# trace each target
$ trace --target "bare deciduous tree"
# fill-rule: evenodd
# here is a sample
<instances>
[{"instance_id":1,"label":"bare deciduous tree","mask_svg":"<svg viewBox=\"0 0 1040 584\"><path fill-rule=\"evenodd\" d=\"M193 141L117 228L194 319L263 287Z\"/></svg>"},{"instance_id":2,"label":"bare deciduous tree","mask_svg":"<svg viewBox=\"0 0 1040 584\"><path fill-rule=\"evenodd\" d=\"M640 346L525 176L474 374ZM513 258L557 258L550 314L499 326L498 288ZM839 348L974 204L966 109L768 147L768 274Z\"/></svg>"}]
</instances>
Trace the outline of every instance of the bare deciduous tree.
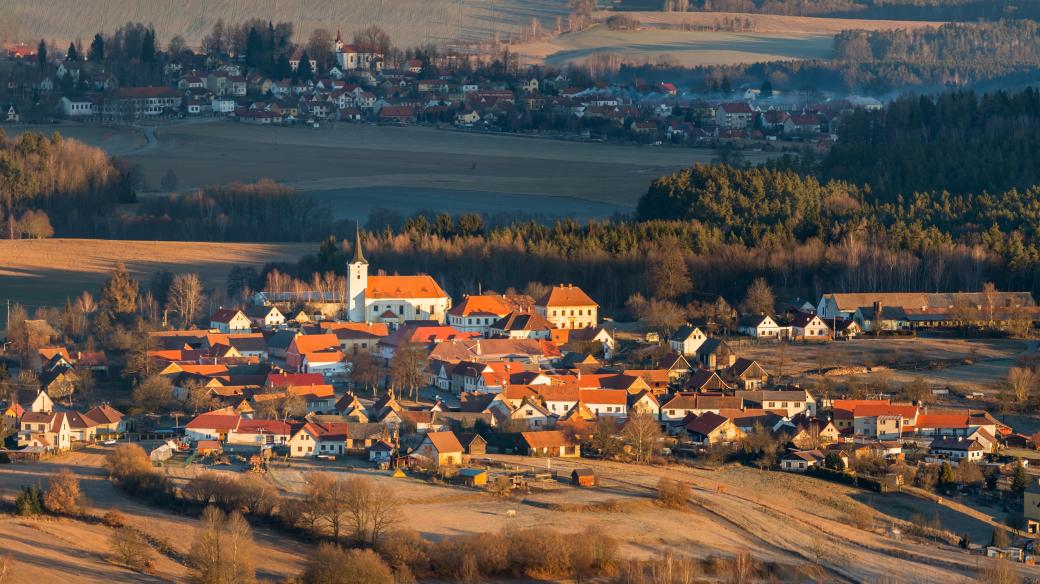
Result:
<instances>
[{"instance_id":1,"label":"bare deciduous tree","mask_svg":"<svg viewBox=\"0 0 1040 584\"><path fill-rule=\"evenodd\" d=\"M376 388L381 378L381 374L379 366L374 356L367 351L362 350L351 358L352 367L351 372L351 378L355 385L364 388L371 388L374 397Z\"/></svg>"},{"instance_id":2,"label":"bare deciduous tree","mask_svg":"<svg viewBox=\"0 0 1040 584\"><path fill-rule=\"evenodd\" d=\"M622 431L622 437L631 447L637 463L648 463L658 449L658 444L662 436L659 424L650 414L640 412L629 417Z\"/></svg>"},{"instance_id":3,"label":"bare deciduous tree","mask_svg":"<svg viewBox=\"0 0 1040 584\"><path fill-rule=\"evenodd\" d=\"M410 390L414 401L418 396L418 390L424 379L424 372L426 365L426 353L421 345L414 343L406 343L399 346L395 351L390 366L390 374L395 386L401 389Z\"/></svg>"},{"instance_id":4,"label":"bare deciduous tree","mask_svg":"<svg viewBox=\"0 0 1040 584\"><path fill-rule=\"evenodd\" d=\"M1017 403L1025 403L1028 399L1031 393L1037 384L1037 375L1033 370L1027 367L1013 367L1008 371L1007 382L1007 386L1011 394Z\"/></svg>"},{"instance_id":5,"label":"bare deciduous tree","mask_svg":"<svg viewBox=\"0 0 1040 584\"><path fill-rule=\"evenodd\" d=\"M344 497L349 509L349 521L351 537L357 542L375 546L398 520L398 503L393 493L377 487L371 479L363 478L349 478L344 486Z\"/></svg>"},{"instance_id":6,"label":"bare deciduous tree","mask_svg":"<svg viewBox=\"0 0 1040 584\"><path fill-rule=\"evenodd\" d=\"M167 301L167 309L178 312L184 325L189 325L195 323L197 319L205 301L205 293L204 284L197 274L190 273L188 274L180 274L175 277L169 291Z\"/></svg>"},{"instance_id":7,"label":"bare deciduous tree","mask_svg":"<svg viewBox=\"0 0 1040 584\"><path fill-rule=\"evenodd\" d=\"M125 527L120 527L113 530L109 542L112 559L115 563L125 566L132 570L140 572L148 570L154 563L155 555L146 538L136 529Z\"/></svg>"},{"instance_id":8,"label":"bare deciduous tree","mask_svg":"<svg viewBox=\"0 0 1040 584\"><path fill-rule=\"evenodd\" d=\"M254 545L249 524L237 511L226 515L216 507L207 507L203 513L189 552L189 560L192 568L191 581L200 584L224 584L253 582L255 578L253 559Z\"/></svg>"}]
</instances>

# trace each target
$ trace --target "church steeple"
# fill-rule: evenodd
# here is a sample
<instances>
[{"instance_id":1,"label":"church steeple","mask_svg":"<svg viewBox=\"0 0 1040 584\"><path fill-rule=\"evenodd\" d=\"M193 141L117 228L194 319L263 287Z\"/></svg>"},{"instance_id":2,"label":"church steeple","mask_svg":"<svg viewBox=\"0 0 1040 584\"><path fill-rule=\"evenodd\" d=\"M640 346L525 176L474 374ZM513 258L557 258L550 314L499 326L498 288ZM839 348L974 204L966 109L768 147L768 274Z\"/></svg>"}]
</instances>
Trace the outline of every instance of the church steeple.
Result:
<instances>
[{"instance_id":1,"label":"church steeple","mask_svg":"<svg viewBox=\"0 0 1040 584\"><path fill-rule=\"evenodd\" d=\"M360 232L359 226L356 223L356 233L354 249L354 257L351 263L358 264L368 264L363 255Z\"/></svg>"},{"instance_id":2,"label":"church steeple","mask_svg":"<svg viewBox=\"0 0 1040 584\"><path fill-rule=\"evenodd\" d=\"M360 227L356 226L353 260L347 266L347 301L346 311L348 319L354 322L365 322L367 310L366 295L368 283L368 264L363 255Z\"/></svg>"}]
</instances>

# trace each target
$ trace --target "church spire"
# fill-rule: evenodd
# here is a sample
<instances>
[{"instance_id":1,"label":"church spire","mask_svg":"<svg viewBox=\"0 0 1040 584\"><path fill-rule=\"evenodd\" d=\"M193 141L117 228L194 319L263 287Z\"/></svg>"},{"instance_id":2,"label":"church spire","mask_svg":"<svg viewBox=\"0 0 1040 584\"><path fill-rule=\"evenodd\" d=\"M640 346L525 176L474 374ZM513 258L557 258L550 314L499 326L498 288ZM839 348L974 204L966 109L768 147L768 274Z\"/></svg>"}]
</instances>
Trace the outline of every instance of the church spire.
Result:
<instances>
[{"instance_id":1,"label":"church spire","mask_svg":"<svg viewBox=\"0 0 1040 584\"><path fill-rule=\"evenodd\" d=\"M356 231L354 257L352 263L368 264L363 255L362 249L360 231L359 226L356 222Z\"/></svg>"}]
</instances>

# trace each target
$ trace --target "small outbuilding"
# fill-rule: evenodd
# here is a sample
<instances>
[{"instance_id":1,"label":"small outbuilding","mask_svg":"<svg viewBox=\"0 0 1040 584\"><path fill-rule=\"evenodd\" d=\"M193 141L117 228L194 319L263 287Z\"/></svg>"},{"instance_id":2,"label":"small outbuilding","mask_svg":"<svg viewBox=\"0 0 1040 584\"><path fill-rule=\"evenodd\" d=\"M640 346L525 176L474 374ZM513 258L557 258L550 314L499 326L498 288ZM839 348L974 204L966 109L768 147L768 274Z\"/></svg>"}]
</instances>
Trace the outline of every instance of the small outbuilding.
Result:
<instances>
[{"instance_id":1,"label":"small outbuilding","mask_svg":"<svg viewBox=\"0 0 1040 584\"><path fill-rule=\"evenodd\" d=\"M465 468L458 471L457 480L464 485L474 487L487 485L488 479L488 472L484 469Z\"/></svg>"},{"instance_id":2,"label":"small outbuilding","mask_svg":"<svg viewBox=\"0 0 1040 584\"><path fill-rule=\"evenodd\" d=\"M598 477L592 469L588 468L577 468L571 472L571 480L574 485L584 487L592 487L597 485L598 481Z\"/></svg>"},{"instance_id":3,"label":"small outbuilding","mask_svg":"<svg viewBox=\"0 0 1040 584\"><path fill-rule=\"evenodd\" d=\"M196 443L195 451L198 456L209 456L220 455L222 452L222 448L220 442L216 440L201 440Z\"/></svg>"}]
</instances>

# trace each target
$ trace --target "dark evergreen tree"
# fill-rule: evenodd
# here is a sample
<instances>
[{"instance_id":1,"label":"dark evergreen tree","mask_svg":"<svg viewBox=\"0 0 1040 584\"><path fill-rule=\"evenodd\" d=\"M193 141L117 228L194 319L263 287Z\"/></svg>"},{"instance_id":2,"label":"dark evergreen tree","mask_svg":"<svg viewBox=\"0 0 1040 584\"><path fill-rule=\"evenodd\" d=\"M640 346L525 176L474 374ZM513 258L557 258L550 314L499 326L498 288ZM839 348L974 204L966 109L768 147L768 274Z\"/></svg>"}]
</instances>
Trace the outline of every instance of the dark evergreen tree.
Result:
<instances>
[{"instance_id":1,"label":"dark evergreen tree","mask_svg":"<svg viewBox=\"0 0 1040 584\"><path fill-rule=\"evenodd\" d=\"M305 50L301 55L297 69L296 76L299 80L304 81L311 80L313 76L313 71L309 57Z\"/></svg>"},{"instance_id":2,"label":"dark evergreen tree","mask_svg":"<svg viewBox=\"0 0 1040 584\"><path fill-rule=\"evenodd\" d=\"M80 60L79 52L74 42L70 42L69 48L68 48L66 56L66 60L72 62L76 62Z\"/></svg>"},{"instance_id":3,"label":"dark evergreen tree","mask_svg":"<svg viewBox=\"0 0 1040 584\"><path fill-rule=\"evenodd\" d=\"M140 59L141 59L142 63L149 64L153 63L155 61L156 49L156 41L154 29L149 28L144 33L142 40Z\"/></svg>"},{"instance_id":4,"label":"dark evergreen tree","mask_svg":"<svg viewBox=\"0 0 1040 584\"><path fill-rule=\"evenodd\" d=\"M91 43L88 55L88 60L95 62L102 62L105 58L105 43L104 39L100 33L97 33Z\"/></svg>"},{"instance_id":5,"label":"dark evergreen tree","mask_svg":"<svg viewBox=\"0 0 1040 584\"><path fill-rule=\"evenodd\" d=\"M41 39L38 44L37 53L37 60L39 67L41 71L46 69L48 61L48 57L47 46L45 40Z\"/></svg>"}]
</instances>

